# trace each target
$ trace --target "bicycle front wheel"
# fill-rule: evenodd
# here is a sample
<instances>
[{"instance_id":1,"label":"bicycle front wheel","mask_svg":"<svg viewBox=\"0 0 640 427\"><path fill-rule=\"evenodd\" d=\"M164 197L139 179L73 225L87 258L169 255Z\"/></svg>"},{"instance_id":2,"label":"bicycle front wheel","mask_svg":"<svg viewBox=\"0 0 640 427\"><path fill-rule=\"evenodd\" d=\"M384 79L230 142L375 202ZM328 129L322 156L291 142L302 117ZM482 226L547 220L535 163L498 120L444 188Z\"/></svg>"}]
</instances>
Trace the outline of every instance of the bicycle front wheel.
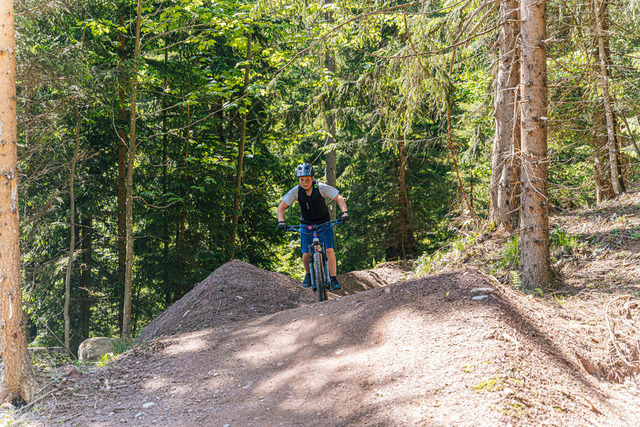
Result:
<instances>
[{"instance_id":1,"label":"bicycle front wheel","mask_svg":"<svg viewBox=\"0 0 640 427\"><path fill-rule=\"evenodd\" d=\"M324 272L324 263L323 258L321 252L313 252L313 258L314 280L317 288L318 300L321 302L327 300L326 287L326 280Z\"/></svg>"}]
</instances>

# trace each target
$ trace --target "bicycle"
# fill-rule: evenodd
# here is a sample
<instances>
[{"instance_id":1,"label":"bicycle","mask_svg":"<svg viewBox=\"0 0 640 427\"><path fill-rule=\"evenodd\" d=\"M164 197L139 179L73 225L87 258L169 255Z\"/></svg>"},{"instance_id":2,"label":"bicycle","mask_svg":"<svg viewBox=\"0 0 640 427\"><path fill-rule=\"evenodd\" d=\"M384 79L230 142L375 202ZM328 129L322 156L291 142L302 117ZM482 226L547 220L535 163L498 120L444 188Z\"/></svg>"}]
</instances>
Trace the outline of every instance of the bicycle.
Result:
<instances>
[{"instance_id":1,"label":"bicycle","mask_svg":"<svg viewBox=\"0 0 640 427\"><path fill-rule=\"evenodd\" d=\"M318 225L287 225L285 231L291 231L312 230L313 234L313 239L311 245L309 245L309 260L311 272L312 287L318 294L318 301L321 302L327 300L327 289L330 289L330 278L325 244L320 242L318 234L319 230L325 227L332 227L336 225L345 223L342 218L338 218Z\"/></svg>"}]
</instances>

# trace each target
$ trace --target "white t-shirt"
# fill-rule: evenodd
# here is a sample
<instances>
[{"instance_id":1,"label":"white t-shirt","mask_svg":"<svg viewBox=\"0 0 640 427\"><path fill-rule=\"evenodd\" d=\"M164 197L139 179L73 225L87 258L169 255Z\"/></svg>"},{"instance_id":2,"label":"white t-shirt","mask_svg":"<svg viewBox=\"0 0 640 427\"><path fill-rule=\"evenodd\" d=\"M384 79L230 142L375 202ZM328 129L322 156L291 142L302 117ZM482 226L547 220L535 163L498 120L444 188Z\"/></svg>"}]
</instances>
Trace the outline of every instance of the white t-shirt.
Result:
<instances>
[{"instance_id":1,"label":"white t-shirt","mask_svg":"<svg viewBox=\"0 0 640 427\"><path fill-rule=\"evenodd\" d=\"M338 190L330 186L320 182L317 182L318 187L319 191L322 196L331 200L334 200L337 195L340 194ZM300 185L297 185L283 196L282 200L290 207L294 202L298 200L298 193Z\"/></svg>"}]
</instances>

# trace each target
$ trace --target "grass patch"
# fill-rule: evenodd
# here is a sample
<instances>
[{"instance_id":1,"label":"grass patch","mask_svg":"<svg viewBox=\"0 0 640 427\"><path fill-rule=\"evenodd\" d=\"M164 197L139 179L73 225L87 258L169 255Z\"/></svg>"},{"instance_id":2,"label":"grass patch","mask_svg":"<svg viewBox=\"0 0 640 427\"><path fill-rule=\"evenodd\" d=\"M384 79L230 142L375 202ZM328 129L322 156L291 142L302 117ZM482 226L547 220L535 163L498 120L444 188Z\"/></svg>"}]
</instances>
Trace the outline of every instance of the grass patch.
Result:
<instances>
[{"instance_id":1,"label":"grass patch","mask_svg":"<svg viewBox=\"0 0 640 427\"><path fill-rule=\"evenodd\" d=\"M496 378L487 379L482 381L474 386L474 390L480 391L481 390L485 390L491 392L499 391L503 389L504 385L500 379Z\"/></svg>"}]
</instances>

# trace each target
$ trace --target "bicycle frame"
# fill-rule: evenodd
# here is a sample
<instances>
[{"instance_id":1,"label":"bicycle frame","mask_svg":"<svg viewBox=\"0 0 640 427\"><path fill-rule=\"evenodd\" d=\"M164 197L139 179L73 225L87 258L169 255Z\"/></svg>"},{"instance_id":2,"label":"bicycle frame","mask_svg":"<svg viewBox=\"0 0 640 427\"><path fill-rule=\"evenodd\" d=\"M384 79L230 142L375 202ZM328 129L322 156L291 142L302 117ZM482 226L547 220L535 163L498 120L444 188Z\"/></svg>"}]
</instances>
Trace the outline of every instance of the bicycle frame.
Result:
<instances>
[{"instance_id":1,"label":"bicycle frame","mask_svg":"<svg viewBox=\"0 0 640 427\"><path fill-rule=\"evenodd\" d=\"M318 300L322 301L327 300L326 291L330 286L330 280L328 264L328 259L326 253L326 248L325 244L320 242L318 232L325 227L331 227L344 222L339 217L338 219L317 225L295 225L287 226L287 231L311 230L313 234L312 243L308 246L311 275L312 287L316 289L318 293Z\"/></svg>"}]
</instances>

